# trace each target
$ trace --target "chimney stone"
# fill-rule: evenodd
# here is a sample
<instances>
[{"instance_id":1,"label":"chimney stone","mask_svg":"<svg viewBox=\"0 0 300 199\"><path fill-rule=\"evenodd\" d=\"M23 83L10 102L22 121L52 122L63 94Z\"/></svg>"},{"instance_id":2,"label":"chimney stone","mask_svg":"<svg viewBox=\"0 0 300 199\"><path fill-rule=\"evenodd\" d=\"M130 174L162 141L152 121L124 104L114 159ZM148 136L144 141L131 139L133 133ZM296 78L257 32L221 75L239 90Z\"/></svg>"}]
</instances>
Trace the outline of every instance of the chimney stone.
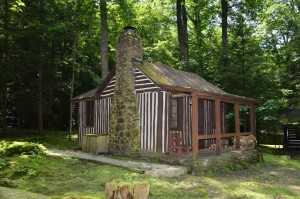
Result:
<instances>
[{"instance_id":1,"label":"chimney stone","mask_svg":"<svg viewBox=\"0 0 300 199\"><path fill-rule=\"evenodd\" d=\"M117 40L116 47L116 78L114 94L112 99L110 111L109 132L109 152L117 154L129 155L130 156L135 156L140 154L140 122L139 111L136 99L135 84L133 60L142 60L142 44L139 36L134 31L134 27L126 26L123 32Z\"/></svg>"}]
</instances>

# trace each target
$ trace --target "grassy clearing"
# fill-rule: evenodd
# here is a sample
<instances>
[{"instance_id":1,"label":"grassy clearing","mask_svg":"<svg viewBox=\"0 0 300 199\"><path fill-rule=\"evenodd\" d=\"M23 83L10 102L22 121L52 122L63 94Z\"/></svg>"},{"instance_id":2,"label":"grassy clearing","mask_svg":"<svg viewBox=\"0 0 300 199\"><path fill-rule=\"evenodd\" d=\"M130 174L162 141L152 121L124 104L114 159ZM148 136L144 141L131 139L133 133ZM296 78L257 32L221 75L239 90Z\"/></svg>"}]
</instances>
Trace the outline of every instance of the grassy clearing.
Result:
<instances>
[{"instance_id":1,"label":"grassy clearing","mask_svg":"<svg viewBox=\"0 0 300 199\"><path fill-rule=\"evenodd\" d=\"M291 159L285 155L279 155L273 154L274 150L267 148L263 148L265 163L260 163L249 168L233 172L229 171L225 173L219 174L211 172L200 176L186 175L179 178L167 179L161 179L147 176L109 165L101 165L75 159L33 154L22 155L18 155L11 157L5 157L0 160L0 186L11 187L29 191L46 195L52 198L70 198L74 199L85 198L105 198L105 183L113 181L128 182L146 182L150 183L150 198L213 198L275 198L279 196L289 199L300 198L300 161ZM39 138L39 142L47 146L63 148L73 148L76 144L64 144L64 142L68 142L59 131L50 135ZM33 138L23 135L19 137L9 137L8 140L29 141ZM56 134L60 136L57 138L51 137ZM60 141L53 141L56 139Z\"/></svg>"},{"instance_id":2,"label":"grassy clearing","mask_svg":"<svg viewBox=\"0 0 300 199\"><path fill-rule=\"evenodd\" d=\"M23 129L9 129L7 137L4 138L4 140L9 141L34 142L33 143L43 144L46 147L50 148L65 149L70 149L72 150L77 149L77 133L72 134L71 140L67 139L69 138L69 132L63 131L50 131L44 130L43 134L39 134L37 130Z\"/></svg>"}]
</instances>

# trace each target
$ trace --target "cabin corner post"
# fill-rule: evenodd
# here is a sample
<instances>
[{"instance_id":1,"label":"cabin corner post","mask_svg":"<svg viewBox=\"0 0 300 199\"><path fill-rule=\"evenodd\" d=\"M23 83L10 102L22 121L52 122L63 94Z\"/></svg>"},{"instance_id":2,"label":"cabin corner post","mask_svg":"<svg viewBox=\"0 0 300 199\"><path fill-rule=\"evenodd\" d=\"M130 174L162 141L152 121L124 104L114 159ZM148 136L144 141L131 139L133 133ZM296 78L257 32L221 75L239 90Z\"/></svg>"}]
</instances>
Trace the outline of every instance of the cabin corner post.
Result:
<instances>
[{"instance_id":1,"label":"cabin corner post","mask_svg":"<svg viewBox=\"0 0 300 199\"><path fill-rule=\"evenodd\" d=\"M239 107L239 103L235 103L234 105L235 121L235 126L236 142L236 148L239 149L240 149L240 116Z\"/></svg>"},{"instance_id":2,"label":"cabin corner post","mask_svg":"<svg viewBox=\"0 0 300 199\"><path fill-rule=\"evenodd\" d=\"M199 138L198 133L198 96L194 93L192 93L192 144L193 158L194 160L198 159L198 142Z\"/></svg>"},{"instance_id":3,"label":"cabin corner post","mask_svg":"<svg viewBox=\"0 0 300 199\"><path fill-rule=\"evenodd\" d=\"M215 102L215 115L216 131L216 155L221 155L221 103L220 99L216 99Z\"/></svg>"},{"instance_id":4,"label":"cabin corner post","mask_svg":"<svg viewBox=\"0 0 300 199\"><path fill-rule=\"evenodd\" d=\"M253 136L256 136L256 132L255 121L255 108L254 104L250 104L250 130Z\"/></svg>"}]
</instances>

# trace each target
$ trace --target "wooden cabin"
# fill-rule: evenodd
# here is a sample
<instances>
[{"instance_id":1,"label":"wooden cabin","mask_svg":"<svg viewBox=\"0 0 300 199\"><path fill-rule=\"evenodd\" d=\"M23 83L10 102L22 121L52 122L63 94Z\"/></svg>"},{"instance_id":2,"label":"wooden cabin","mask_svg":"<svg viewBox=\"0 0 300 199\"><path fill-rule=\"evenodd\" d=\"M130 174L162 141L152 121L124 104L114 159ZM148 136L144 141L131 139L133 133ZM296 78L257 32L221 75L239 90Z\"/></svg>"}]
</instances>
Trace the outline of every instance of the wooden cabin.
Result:
<instances>
[{"instance_id":1,"label":"wooden cabin","mask_svg":"<svg viewBox=\"0 0 300 199\"><path fill-rule=\"evenodd\" d=\"M140 120L140 143L141 151L162 154L168 153L168 141L170 132L175 131L180 132L183 144L191 146L195 158L198 157L198 150L204 148L208 148L212 145L216 145L216 153L220 155L220 149L224 147L224 143L228 143L229 138L235 138L237 149L239 145L240 136L255 135L255 110L256 100L227 93L195 74L174 69L160 62L150 63L132 60L132 68L134 71L135 91ZM110 108L115 89L116 77L116 70L112 70L103 82L99 87L73 98L72 103L78 103L78 140L80 144L84 134L109 134ZM246 110L242 116L242 109Z\"/></svg>"},{"instance_id":2,"label":"wooden cabin","mask_svg":"<svg viewBox=\"0 0 300 199\"><path fill-rule=\"evenodd\" d=\"M225 139L231 137L237 137L237 142L239 136L250 135L255 134L255 122L254 107L257 101L249 98L228 94L195 74L177 70L170 67L159 62L154 63L134 64L134 71L136 95L140 114L140 134L141 150L162 153L168 153L168 135L170 131L181 131L184 144L191 145L194 143L193 150L198 150L198 144L204 148L208 148L210 144L215 143L221 146L221 139ZM112 97L114 93L115 79L115 70L113 70L99 87L76 97L72 101L78 103L78 133L79 143L81 143L83 134L107 134L109 131L109 111ZM241 132L240 125L240 116L239 105L244 105L249 106L250 115L249 119L250 123L249 127L246 132ZM230 133L226 132L226 104L231 104L234 108L235 124L234 122L235 131Z\"/></svg>"}]
</instances>

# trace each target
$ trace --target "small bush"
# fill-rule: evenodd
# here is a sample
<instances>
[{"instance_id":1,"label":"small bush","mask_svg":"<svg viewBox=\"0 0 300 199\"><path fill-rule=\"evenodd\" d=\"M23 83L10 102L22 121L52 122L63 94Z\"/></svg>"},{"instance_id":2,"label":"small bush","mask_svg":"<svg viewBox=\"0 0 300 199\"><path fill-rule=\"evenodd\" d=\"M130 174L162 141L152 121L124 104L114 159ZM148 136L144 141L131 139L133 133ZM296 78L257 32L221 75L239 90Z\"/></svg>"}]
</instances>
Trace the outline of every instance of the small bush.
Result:
<instances>
[{"instance_id":1,"label":"small bush","mask_svg":"<svg viewBox=\"0 0 300 199\"><path fill-rule=\"evenodd\" d=\"M29 155L44 154L46 150L42 145L34 143L26 142L11 142L1 141L0 144L0 156L5 157L5 156L10 157L16 155L20 155L24 154Z\"/></svg>"},{"instance_id":2,"label":"small bush","mask_svg":"<svg viewBox=\"0 0 300 199\"><path fill-rule=\"evenodd\" d=\"M12 188L16 187L16 186L13 182L13 180L6 178L2 178L1 176L0 181L0 186Z\"/></svg>"}]
</instances>

